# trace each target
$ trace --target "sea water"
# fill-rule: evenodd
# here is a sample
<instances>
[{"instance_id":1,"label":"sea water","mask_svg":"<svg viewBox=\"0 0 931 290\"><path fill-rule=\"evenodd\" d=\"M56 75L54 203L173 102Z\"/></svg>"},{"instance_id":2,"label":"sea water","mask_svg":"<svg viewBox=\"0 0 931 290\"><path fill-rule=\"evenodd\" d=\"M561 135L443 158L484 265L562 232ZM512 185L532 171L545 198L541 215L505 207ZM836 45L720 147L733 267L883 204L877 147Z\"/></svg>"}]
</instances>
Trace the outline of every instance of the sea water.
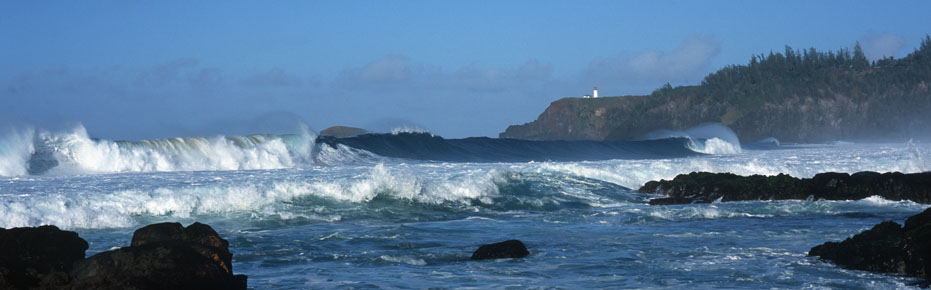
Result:
<instances>
[{"instance_id":1,"label":"sea water","mask_svg":"<svg viewBox=\"0 0 931 290\"><path fill-rule=\"evenodd\" d=\"M645 182L697 171L810 177L819 172L897 171L910 173L931 170L931 146L922 143L789 145L756 150L716 144L722 140L686 144L698 153L690 156L611 159L597 161L449 162L382 156L351 146L315 144L313 136L275 136L180 138L139 143L91 139L82 131L59 134L21 130L5 137L0 166L0 228L51 224L76 232L91 244L87 256L129 244L134 229L156 222L207 223L230 242L234 273L248 275L250 289L359 288L841 288L910 288L916 279L843 269L807 256L808 249L827 241L840 241L887 219L900 222L928 206L906 201L890 201L877 197L853 201L754 201L664 206L647 205L654 196L635 192ZM532 253L526 258L470 262L469 258L478 245L510 239L521 239Z\"/></svg>"}]
</instances>

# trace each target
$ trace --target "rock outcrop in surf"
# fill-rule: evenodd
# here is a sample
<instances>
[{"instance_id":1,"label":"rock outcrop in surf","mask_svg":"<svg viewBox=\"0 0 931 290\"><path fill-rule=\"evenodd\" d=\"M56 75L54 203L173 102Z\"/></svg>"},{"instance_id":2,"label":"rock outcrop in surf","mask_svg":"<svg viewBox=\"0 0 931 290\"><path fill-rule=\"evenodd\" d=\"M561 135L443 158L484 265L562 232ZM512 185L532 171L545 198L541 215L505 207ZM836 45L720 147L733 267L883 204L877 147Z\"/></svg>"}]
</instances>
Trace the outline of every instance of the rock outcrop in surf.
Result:
<instances>
[{"instance_id":1,"label":"rock outcrop in surf","mask_svg":"<svg viewBox=\"0 0 931 290\"><path fill-rule=\"evenodd\" d=\"M830 261L839 266L847 269L862 270L931 279L931 223L931 207L923 212L908 218L903 227L892 221L886 221L876 225L871 229L856 235L841 242L828 242L814 247L809 251L808 256L817 257L823 260Z\"/></svg>"},{"instance_id":2,"label":"rock outcrop in surf","mask_svg":"<svg viewBox=\"0 0 931 290\"><path fill-rule=\"evenodd\" d=\"M895 173L860 172L852 174L842 173L820 173L809 179L800 179L783 174L772 176L753 175L749 176L740 176L729 173L694 172L677 176L672 180L649 181L637 192L666 195L669 197L649 200L651 205L662 205L753 200L797 200L814 199L837 200L856 200L874 196L880 196L888 200L908 200L925 204L931 203L931 172L909 174Z\"/></svg>"},{"instance_id":3,"label":"rock outcrop in surf","mask_svg":"<svg viewBox=\"0 0 931 290\"><path fill-rule=\"evenodd\" d=\"M504 258L522 258L528 256L529 252L524 243L518 240L509 240L504 242L482 245L472 254L471 259L472 260L503 259Z\"/></svg>"},{"instance_id":4,"label":"rock outcrop in surf","mask_svg":"<svg viewBox=\"0 0 931 290\"><path fill-rule=\"evenodd\" d=\"M44 226L29 228L0 229L0 288L5 289L246 289L246 275L233 275L228 242L221 238L209 225L194 223L186 228L177 223L163 223L146 226L135 232L130 246L103 252L85 259L84 257L88 244L75 233L61 230L53 226Z\"/></svg>"},{"instance_id":5,"label":"rock outcrop in surf","mask_svg":"<svg viewBox=\"0 0 931 290\"><path fill-rule=\"evenodd\" d=\"M320 131L319 134L321 136L326 136L338 138L342 138L353 137L369 133L364 129L359 128L344 126L333 126Z\"/></svg>"}]
</instances>

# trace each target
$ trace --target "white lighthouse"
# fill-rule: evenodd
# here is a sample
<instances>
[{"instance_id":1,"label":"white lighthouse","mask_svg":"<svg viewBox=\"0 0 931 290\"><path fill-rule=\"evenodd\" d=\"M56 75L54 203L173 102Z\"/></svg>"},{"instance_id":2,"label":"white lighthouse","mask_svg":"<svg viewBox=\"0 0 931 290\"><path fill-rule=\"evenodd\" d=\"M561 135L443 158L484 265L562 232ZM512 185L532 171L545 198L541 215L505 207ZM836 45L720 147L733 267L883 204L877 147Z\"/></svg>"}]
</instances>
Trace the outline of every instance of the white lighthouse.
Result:
<instances>
[{"instance_id":1,"label":"white lighthouse","mask_svg":"<svg viewBox=\"0 0 931 290\"><path fill-rule=\"evenodd\" d=\"M598 98L598 89L597 85L595 85L593 91L593 98Z\"/></svg>"}]
</instances>

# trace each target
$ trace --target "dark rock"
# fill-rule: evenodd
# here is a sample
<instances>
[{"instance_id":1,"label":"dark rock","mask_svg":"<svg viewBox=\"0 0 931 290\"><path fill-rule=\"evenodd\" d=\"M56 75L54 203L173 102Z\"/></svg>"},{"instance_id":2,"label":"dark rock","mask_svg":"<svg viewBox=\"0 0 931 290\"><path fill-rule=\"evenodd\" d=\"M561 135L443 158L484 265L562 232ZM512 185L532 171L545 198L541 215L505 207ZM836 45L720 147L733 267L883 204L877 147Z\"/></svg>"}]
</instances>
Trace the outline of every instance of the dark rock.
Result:
<instances>
[{"instance_id":1,"label":"dark rock","mask_svg":"<svg viewBox=\"0 0 931 290\"><path fill-rule=\"evenodd\" d=\"M359 128L343 126L333 126L323 130L318 134L321 136L329 136L337 138L344 138L353 137L369 133L366 130Z\"/></svg>"},{"instance_id":2,"label":"dark rock","mask_svg":"<svg viewBox=\"0 0 931 290\"><path fill-rule=\"evenodd\" d=\"M61 230L54 226L41 226L33 228L26 228L0 229L0 289L23 289L40 287L51 288L67 283L67 273L72 270L73 263L84 258L89 243L82 239L74 232Z\"/></svg>"},{"instance_id":3,"label":"dark rock","mask_svg":"<svg viewBox=\"0 0 931 290\"><path fill-rule=\"evenodd\" d=\"M210 226L196 222L186 228L179 223L167 223L153 224L139 229L135 231L132 239L131 246L141 246L149 244L167 243L198 244L203 246L204 255L211 257L223 268L228 272L232 273L232 255L228 249L229 242L219 236Z\"/></svg>"},{"instance_id":4,"label":"dark rock","mask_svg":"<svg viewBox=\"0 0 931 290\"><path fill-rule=\"evenodd\" d=\"M524 244L518 240L510 240L502 242L483 245L476 250L471 257L471 260L500 259L503 258L522 258L528 256L529 253Z\"/></svg>"},{"instance_id":5,"label":"dark rock","mask_svg":"<svg viewBox=\"0 0 931 290\"><path fill-rule=\"evenodd\" d=\"M931 222L931 209L930 209L916 215L910 217L905 221L905 225L903 230L907 231L911 231L925 229L928 227Z\"/></svg>"},{"instance_id":6,"label":"dark rock","mask_svg":"<svg viewBox=\"0 0 931 290\"><path fill-rule=\"evenodd\" d=\"M843 268L895 274L931 279L931 231L931 207L923 212L908 219L905 228L894 222L888 221L879 224L870 229L845 240L839 243L835 242L829 242L813 247L809 252L808 256L815 256L834 263Z\"/></svg>"},{"instance_id":7,"label":"dark rock","mask_svg":"<svg viewBox=\"0 0 931 290\"><path fill-rule=\"evenodd\" d=\"M909 200L920 203L931 203L931 172L904 174L896 172L891 173L861 172L852 175L844 173L820 173L809 179L800 179L782 174L775 176L740 176L729 173L695 172L676 176L673 180L649 181L637 191L644 193L662 194L670 197L650 200L650 204L655 205L698 203L707 203L719 201L810 199L841 200L855 200L877 195L889 200Z\"/></svg>"},{"instance_id":8,"label":"dark rock","mask_svg":"<svg viewBox=\"0 0 931 290\"><path fill-rule=\"evenodd\" d=\"M130 247L100 253L76 264L71 274L72 281L71 287L75 289L216 289L246 289L246 275L233 275L231 260L232 256L228 249L228 242L218 236L212 228L203 224L195 223L185 229L178 223L163 223L146 226L135 232Z\"/></svg>"}]
</instances>

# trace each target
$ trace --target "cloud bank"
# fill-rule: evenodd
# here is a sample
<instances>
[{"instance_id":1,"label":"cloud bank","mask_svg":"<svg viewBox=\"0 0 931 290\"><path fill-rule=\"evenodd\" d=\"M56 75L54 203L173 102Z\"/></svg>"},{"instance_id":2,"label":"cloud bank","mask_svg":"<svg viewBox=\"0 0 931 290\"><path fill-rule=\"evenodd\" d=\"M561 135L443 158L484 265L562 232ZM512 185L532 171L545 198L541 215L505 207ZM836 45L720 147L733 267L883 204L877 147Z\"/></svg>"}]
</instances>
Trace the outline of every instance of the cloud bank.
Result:
<instances>
[{"instance_id":1,"label":"cloud bank","mask_svg":"<svg viewBox=\"0 0 931 290\"><path fill-rule=\"evenodd\" d=\"M688 83L697 82L711 70L710 62L713 57L719 54L721 45L719 41L711 37L696 35L684 40L674 50L666 52L655 50L642 51L631 56L619 56L595 59L589 64L586 74L589 78L602 82L616 83L621 85L637 87L641 92L644 87L656 87L660 84L668 82L673 83Z\"/></svg>"},{"instance_id":2,"label":"cloud bank","mask_svg":"<svg viewBox=\"0 0 931 290\"><path fill-rule=\"evenodd\" d=\"M899 57L906 45L905 37L891 33L871 33L862 37L859 41L866 57L871 60L875 60L887 57Z\"/></svg>"}]
</instances>

